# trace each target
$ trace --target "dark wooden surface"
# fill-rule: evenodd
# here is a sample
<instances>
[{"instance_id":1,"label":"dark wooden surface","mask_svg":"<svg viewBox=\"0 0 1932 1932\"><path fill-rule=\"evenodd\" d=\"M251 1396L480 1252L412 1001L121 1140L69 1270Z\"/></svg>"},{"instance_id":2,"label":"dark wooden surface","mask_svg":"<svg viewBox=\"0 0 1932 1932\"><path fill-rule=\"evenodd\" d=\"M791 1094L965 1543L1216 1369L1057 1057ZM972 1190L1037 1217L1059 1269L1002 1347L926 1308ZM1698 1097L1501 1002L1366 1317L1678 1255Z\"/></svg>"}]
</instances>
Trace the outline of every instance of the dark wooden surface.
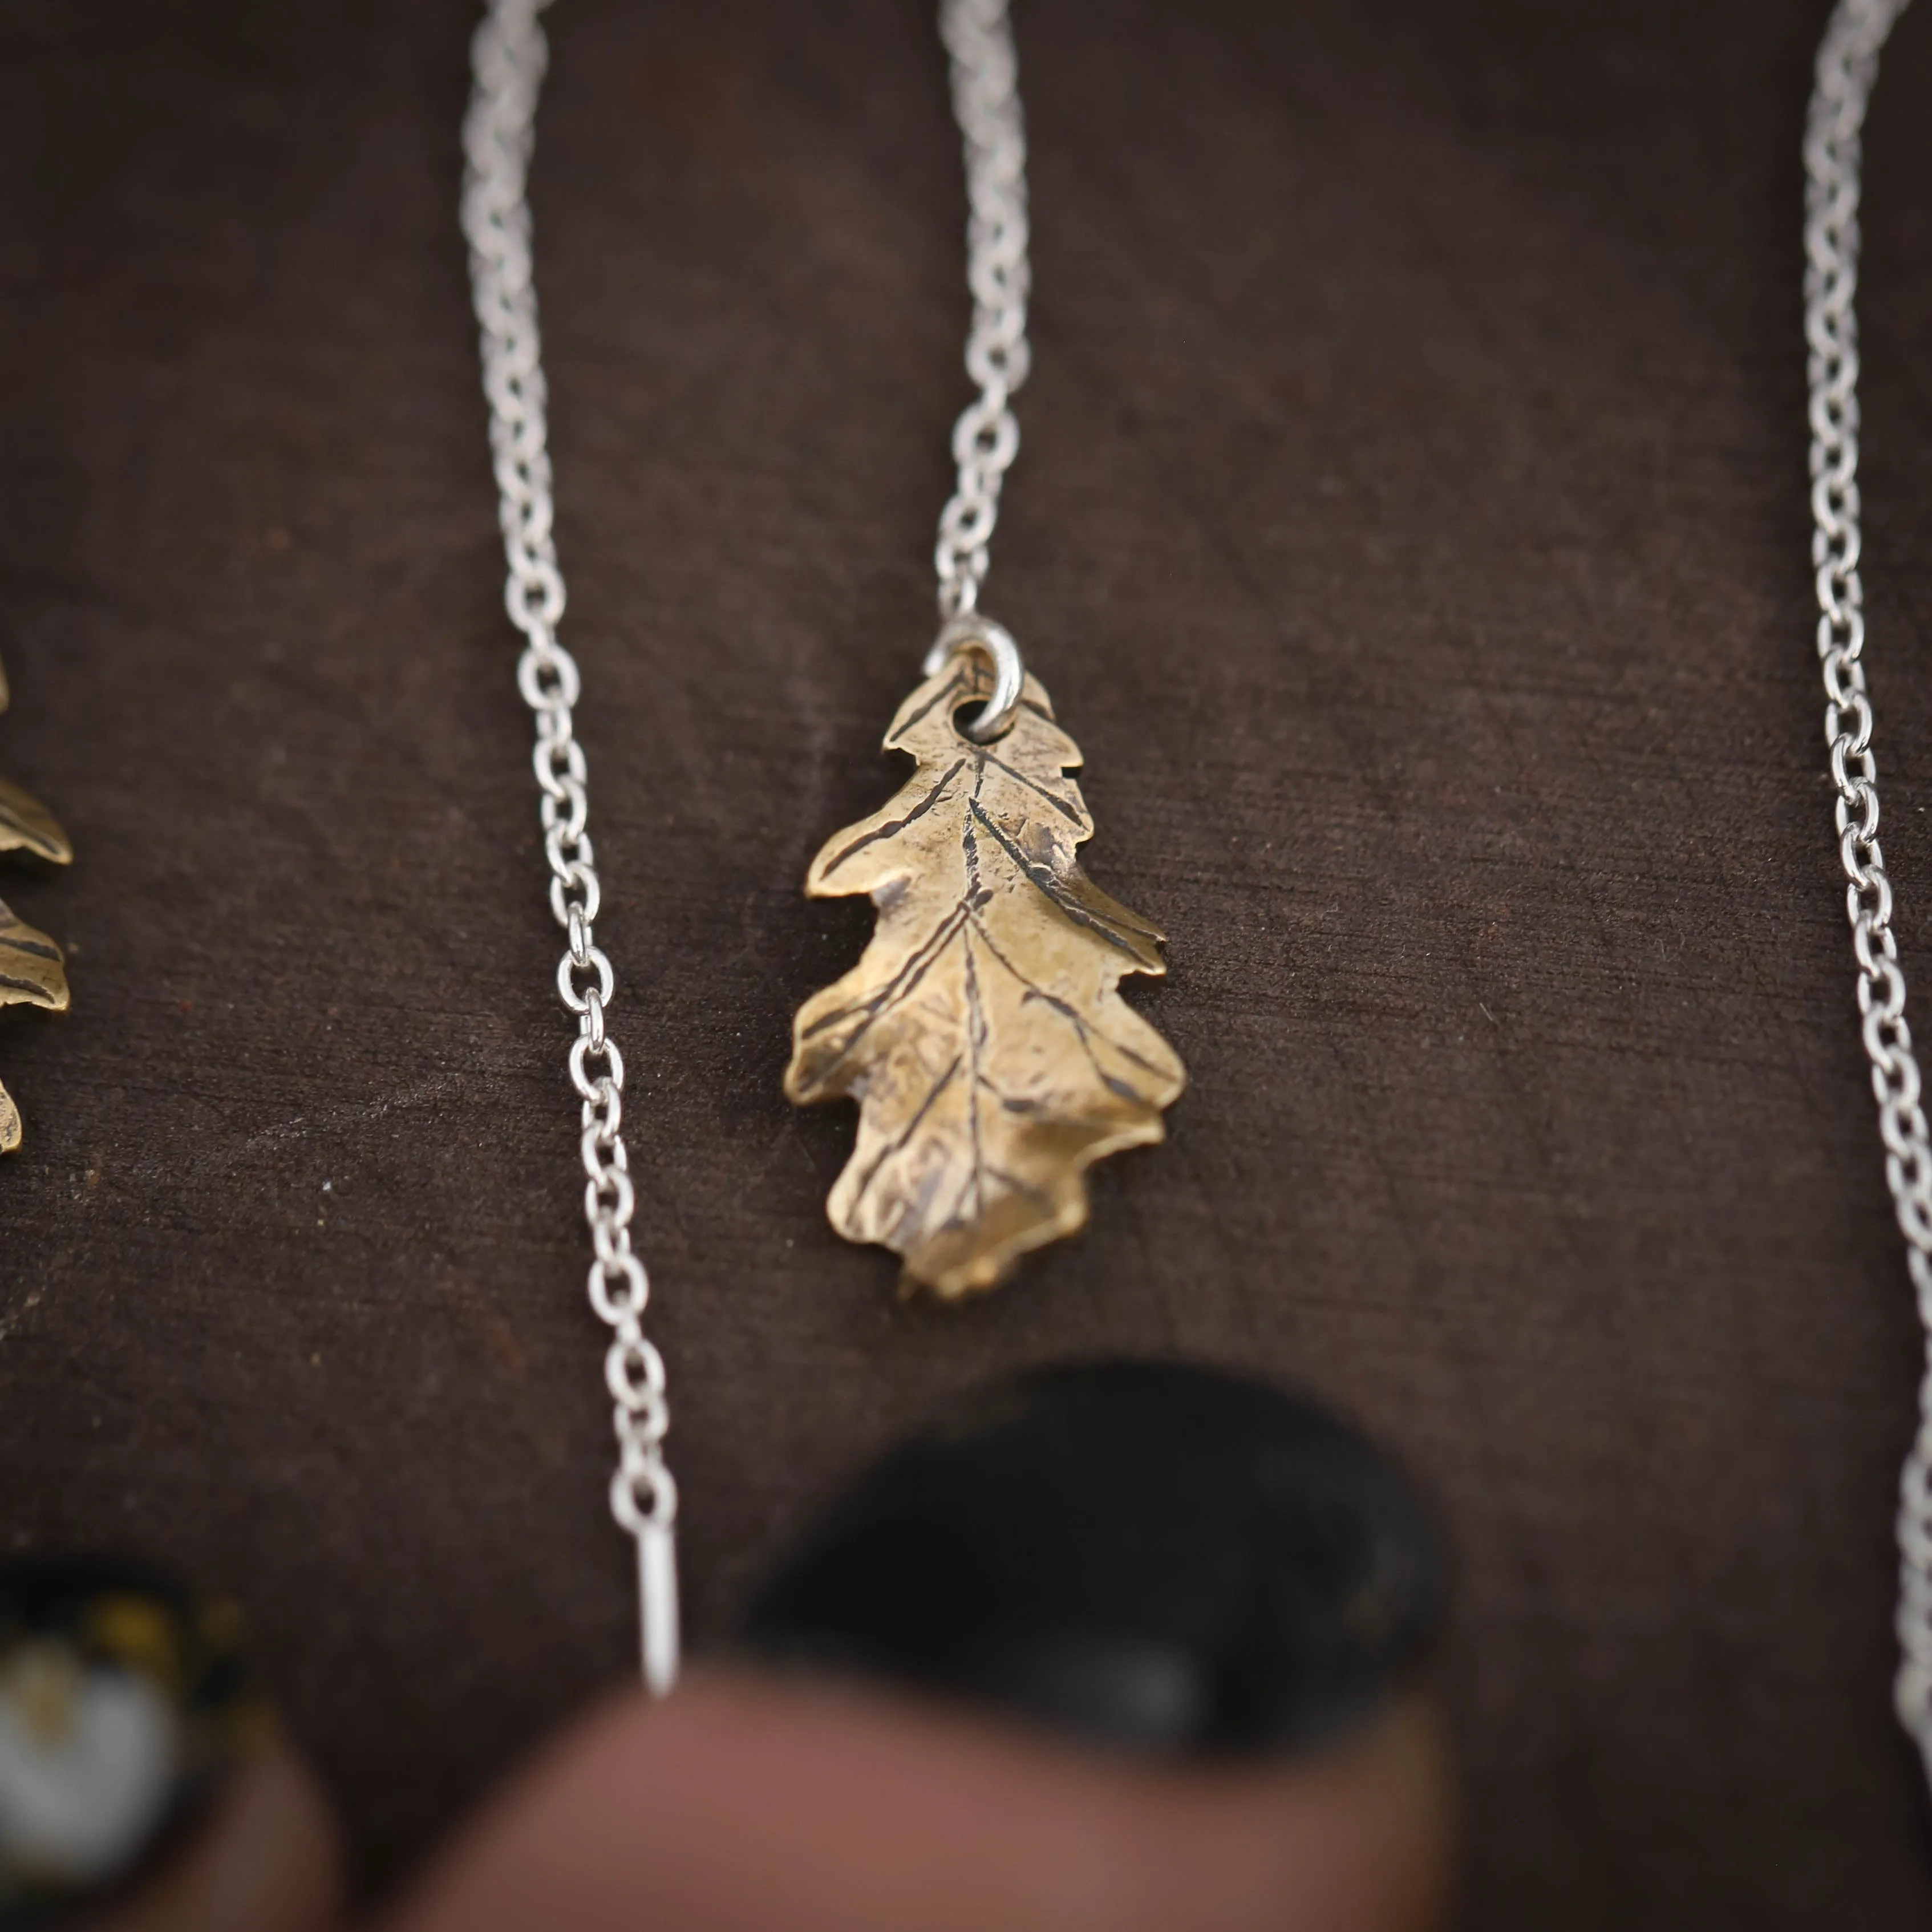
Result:
<instances>
[{"instance_id":1,"label":"dark wooden surface","mask_svg":"<svg viewBox=\"0 0 1932 1932\"><path fill-rule=\"evenodd\" d=\"M719 0L703 8L572 0L556 16L537 196L572 636L590 689L597 831L658 1315L675 1376L693 1624L714 1639L787 1527L849 1468L958 1385L1018 1365L1103 1349L1186 1353L1298 1378L1347 1406L1400 1448L1438 1497L1460 1553L1448 1676L1467 1769L1472 1856L1466 1922L1499 1932L1905 1931L1932 1916L1925 1801L1887 1713L1895 1462L1912 1417L1916 1342L1857 1052L1810 644L1800 362L1796 144L1821 7L1798 0L1028 0L1021 31L1036 158L1037 370L989 599L1026 639L1088 758L1089 862L1174 936L1166 986L1135 995L1191 1063L1168 1147L1100 1175L1094 1228L994 1300L954 1316L901 1308L889 1258L840 1244L822 1220L850 1117L799 1116L778 1091L795 1001L855 956L863 910L806 904L798 887L824 832L872 808L896 779L874 752L932 628L926 556L963 397L961 212L941 70L922 4ZM0 1029L27 1150L0 1170L0 1535L14 1550L124 1546L172 1558L250 1610L272 1677L352 1821L368 1882L406 1868L507 1763L624 1668L630 1642L623 1550L603 1515L608 1448L596 1328L580 1294L556 935L544 909L453 203L466 0L0 0L0 651L14 675L0 766L63 812L81 854L71 876L3 889L70 943L76 1010ZM1932 976L1932 21L1910 19L1880 88L1869 224L1868 501L1880 748L1904 938Z\"/></svg>"}]
</instances>

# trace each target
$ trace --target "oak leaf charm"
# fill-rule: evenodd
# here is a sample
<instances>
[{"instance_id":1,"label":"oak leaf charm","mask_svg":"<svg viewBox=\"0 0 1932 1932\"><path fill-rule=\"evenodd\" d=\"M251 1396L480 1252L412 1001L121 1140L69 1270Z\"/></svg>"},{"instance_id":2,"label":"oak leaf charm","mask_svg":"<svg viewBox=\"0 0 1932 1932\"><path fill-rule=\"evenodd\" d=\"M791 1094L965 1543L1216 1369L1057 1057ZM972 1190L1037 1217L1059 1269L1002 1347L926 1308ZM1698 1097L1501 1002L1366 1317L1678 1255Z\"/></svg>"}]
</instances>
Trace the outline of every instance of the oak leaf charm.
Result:
<instances>
[{"instance_id":1,"label":"oak leaf charm","mask_svg":"<svg viewBox=\"0 0 1932 1932\"><path fill-rule=\"evenodd\" d=\"M70 996L62 950L51 938L26 924L0 902L0 1008L22 1004L60 1013L68 1010ZM66 865L73 857L71 844L54 817L27 793L0 778L0 854L22 850L50 863ZM22 1142L22 1126L18 1109L3 1085L0 1085L0 1154L16 1150ZM8 692L3 669L0 669L0 711L6 708Z\"/></svg>"},{"instance_id":2,"label":"oak leaf charm","mask_svg":"<svg viewBox=\"0 0 1932 1932\"><path fill-rule=\"evenodd\" d=\"M856 1147L827 1201L831 1222L848 1240L886 1245L904 1257L906 1280L952 1300L996 1285L1022 1254L1083 1226L1088 1214L1084 1169L1104 1155L1163 1138L1162 1112L1184 1090L1186 1071L1169 1045L1118 993L1124 974L1163 974L1163 934L1092 885L1076 856L1094 827L1072 772L1082 764L1078 748L1056 724L1046 689L1029 674L1011 728L985 746L963 734L958 715L992 693L992 674L976 656L961 652L910 695L891 724L884 748L911 755L918 770L883 810L833 836L812 862L806 890L814 898L869 894L878 910L874 935L856 968L810 999L797 1014L785 1090L800 1105L850 1096L861 1106Z\"/></svg>"}]
</instances>

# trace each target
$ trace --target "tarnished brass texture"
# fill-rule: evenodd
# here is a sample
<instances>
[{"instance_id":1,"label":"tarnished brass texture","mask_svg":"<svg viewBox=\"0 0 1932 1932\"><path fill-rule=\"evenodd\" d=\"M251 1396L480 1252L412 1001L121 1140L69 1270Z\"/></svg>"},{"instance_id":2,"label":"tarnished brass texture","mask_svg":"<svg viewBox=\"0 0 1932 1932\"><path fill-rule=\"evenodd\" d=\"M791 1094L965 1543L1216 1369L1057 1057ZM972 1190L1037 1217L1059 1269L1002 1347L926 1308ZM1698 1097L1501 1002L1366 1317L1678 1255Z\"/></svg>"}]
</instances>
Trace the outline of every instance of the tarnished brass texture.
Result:
<instances>
[{"instance_id":1,"label":"tarnished brass texture","mask_svg":"<svg viewBox=\"0 0 1932 1932\"><path fill-rule=\"evenodd\" d=\"M985 746L964 736L958 719L992 692L992 674L976 654L961 652L910 696L892 722L884 747L914 758L917 771L881 812L834 835L812 863L806 890L814 898L869 894L878 913L873 938L856 969L809 1000L797 1014L785 1090L800 1105L850 1096L861 1106L856 1147L827 1202L832 1226L850 1240L885 1244L904 1258L904 1289L922 1285L948 1300L994 1286L1025 1252L1078 1230L1088 1217L1084 1169L1104 1155L1163 1138L1162 1112L1184 1090L1186 1071L1167 1042L1119 997L1124 974L1162 974L1162 933L1096 889L1083 874L1076 854L1094 827L1072 772L1082 763L1078 746L1057 726L1046 690L1029 674L1011 728Z\"/></svg>"},{"instance_id":2,"label":"tarnished brass texture","mask_svg":"<svg viewBox=\"0 0 1932 1932\"><path fill-rule=\"evenodd\" d=\"M25 924L0 902L0 1008L22 1004L59 1013L68 1010L70 996L62 950L51 938ZM48 863L66 866L74 857L70 842L57 820L29 794L0 778L0 854L23 852ZM0 1085L0 1154L12 1152L22 1143L22 1126L18 1109L3 1085ZM0 668L0 712L7 707L8 693L4 668Z\"/></svg>"}]
</instances>

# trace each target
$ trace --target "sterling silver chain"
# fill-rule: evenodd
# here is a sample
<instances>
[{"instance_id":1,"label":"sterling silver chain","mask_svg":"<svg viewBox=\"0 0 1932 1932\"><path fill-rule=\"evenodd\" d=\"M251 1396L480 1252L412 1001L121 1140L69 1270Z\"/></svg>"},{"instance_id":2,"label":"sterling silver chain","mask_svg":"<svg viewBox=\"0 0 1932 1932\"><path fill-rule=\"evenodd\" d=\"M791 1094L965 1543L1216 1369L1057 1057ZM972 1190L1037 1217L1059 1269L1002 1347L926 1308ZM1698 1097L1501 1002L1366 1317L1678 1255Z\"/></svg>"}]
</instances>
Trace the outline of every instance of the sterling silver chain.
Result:
<instances>
[{"instance_id":1,"label":"sterling silver chain","mask_svg":"<svg viewBox=\"0 0 1932 1932\"><path fill-rule=\"evenodd\" d=\"M951 58L952 100L964 143L968 205L968 280L974 306L964 360L980 394L956 422L952 447L958 466L957 489L941 512L935 556L941 619L952 620L976 611L1005 476L1018 454L1020 429L1010 400L1025 381L1030 364L1027 326L1030 278L1025 139L1018 86L1017 61L1006 0L943 0L939 32Z\"/></svg>"},{"instance_id":2,"label":"sterling silver chain","mask_svg":"<svg viewBox=\"0 0 1932 1932\"><path fill-rule=\"evenodd\" d=\"M679 1609L674 1538L678 1493L663 1454L669 1424L663 1360L641 1328L650 1286L629 1234L636 1202L622 1129L624 1060L607 1029L616 976L593 934L602 892L588 832L587 764L572 720L581 685L578 664L556 638L566 599L558 560L526 179L548 48L538 17L550 0L490 0L472 44L473 91L463 134L466 166L462 202L506 562L506 608L525 640L517 679L536 721L535 766L554 913L568 937L556 987L578 1027L568 1065L580 1104L586 1213L595 1253L588 1287L593 1309L614 1332L605 1363L620 1456L610 1497L615 1520L637 1542L643 1676L656 1693L671 1687L680 1666ZM976 609L1004 479L1019 447L1011 398L1028 374L1028 238L1024 133L1007 0L942 0L940 32L952 62L952 97L964 147L969 201L968 280L974 307L964 361L980 394L959 417L952 439L958 486L941 515L935 557L943 626L935 656L975 644L994 659L995 688L973 730L993 736L1018 701L1023 668L1011 636Z\"/></svg>"},{"instance_id":3,"label":"sterling silver chain","mask_svg":"<svg viewBox=\"0 0 1932 1932\"><path fill-rule=\"evenodd\" d=\"M472 44L474 88L463 134L466 167L462 201L508 574L505 598L510 619L526 640L517 669L519 687L536 719L534 759L553 910L568 940L556 976L560 996L578 1024L568 1070L580 1100L586 1212L594 1250L588 1286L592 1308L614 1333L605 1361L620 1458L610 1491L614 1516L637 1543L642 1673L649 1688L660 1695L675 1682L680 1653L674 1535L678 1494L662 1452L669 1422L663 1361L641 1328L650 1286L629 1235L636 1202L621 1125L623 1057L606 1027L616 981L610 960L594 940L602 890L587 828L586 758L573 728L580 670L556 635L566 599L556 556L544 376L533 274L527 176L548 47L536 16L548 0L492 0Z\"/></svg>"},{"instance_id":4,"label":"sterling silver chain","mask_svg":"<svg viewBox=\"0 0 1932 1932\"><path fill-rule=\"evenodd\" d=\"M1894 896L1880 850L1873 714L1864 668L1856 316L1862 130L1881 50L1907 0L1839 0L1819 51L1806 132L1805 335L1808 346L1814 568L1820 615L1816 637L1826 694L1826 735L1837 794L1835 814L1858 973L1857 996L1886 1154L1886 1171L1928 1342L1917 1434L1902 1471L1898 1528L1900 1586L1895 1625L1901 1654L1894 1690L1898 1717L1918 1745L1932 1780L1932 1152L1918 1065L1904 1012L1906 991L1892 926Z\"/></svg>"},{"instance_id":5,"label":"sterling silver chain","mask_svg":"<svg viewBox=\"0 0 1932 1932\"><path fill-rule=\"evenodd\" d=\"M1010 402L1030 368L1027 322L1030 275L1025 141L1008 0L941 0L939 32L950 56L952 105L962 138L968 198L968 280L974 304L964 362L980 393L956 420L951 444L958 471L956 489L942 510L934 554L941 628L922 665L926 676L935 675L956 650L977 648L992 661L994 688L976 718L964 727L968 736L984 742L1002 734L1021 701L1025 668L1012 634L978 608L1004 478L1018 452L1020 430Z\"/></svg>"}]
</instances>

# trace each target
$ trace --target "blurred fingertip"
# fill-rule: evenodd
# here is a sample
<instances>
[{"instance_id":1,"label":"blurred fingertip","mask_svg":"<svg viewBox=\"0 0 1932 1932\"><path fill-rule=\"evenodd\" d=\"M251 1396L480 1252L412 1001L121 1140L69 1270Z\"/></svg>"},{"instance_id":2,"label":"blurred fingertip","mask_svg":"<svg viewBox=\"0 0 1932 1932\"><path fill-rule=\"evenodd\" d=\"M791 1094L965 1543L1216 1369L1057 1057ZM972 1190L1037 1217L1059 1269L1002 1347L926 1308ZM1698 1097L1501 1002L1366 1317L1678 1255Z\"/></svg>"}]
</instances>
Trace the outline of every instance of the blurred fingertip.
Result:
<instances>
[{"instance_id":1,"label":"blurred fingertip","mask_svg":"<svg viewBox=\"0 0 1932 1932\"><path fill-rule=\"evenodd\" d=\"M335 1922L343 1903L342 1856L339 1830L316 1779L290 1749L278 1742L241 1768L199 1834L175 1860L111 1914L82 1922L86 1932L316 1932Z\"/></svg>"}]
</instances>

